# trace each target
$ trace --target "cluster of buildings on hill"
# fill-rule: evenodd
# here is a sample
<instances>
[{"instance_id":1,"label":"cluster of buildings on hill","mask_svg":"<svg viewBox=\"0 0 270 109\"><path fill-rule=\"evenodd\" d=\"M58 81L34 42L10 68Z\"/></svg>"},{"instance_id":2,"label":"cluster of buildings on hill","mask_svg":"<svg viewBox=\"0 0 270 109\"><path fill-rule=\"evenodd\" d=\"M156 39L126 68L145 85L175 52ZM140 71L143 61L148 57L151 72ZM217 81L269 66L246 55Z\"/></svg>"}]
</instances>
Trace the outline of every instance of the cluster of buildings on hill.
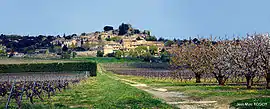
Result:
<instances>
[{"instance_id":1,"label":"cluster of buildings on hill","mask_svg":"<svg viewBox=\"0 0 270 109\"><path fill-rule=\"evenodd\" d=\"M164 42L160 41L147 41L145 38L149 36L149 35L143 33L135 34L127 36L127 35L120 36L116 34L113 34L113 30L109 31L97 32L83 35L74 37L71 39L58 38L51 42L53 43L51 44L64 46L65 45L69 48L77 47L81 47L85 49L85 51L77 51L77 55L94 56L96 55L97 51L103 51L105 56L118 50L126 52L128 52L140 46L144 46L148 47L152 46L156 46L159 53L164 47Z\"/></svg>"},{"instance_id":2,"label":"cluster of buildings on hill","mask_svg":"<svg viewBox=\"0 0 270 109\"><path fill-rule=\"evenodd\" d=\"M66 36L64 34L63 37L57 36L45 36L41 35L37 36L28 36L10 35L6 35L0 34L0 43L2 47L0 49L0 54L5 54L1 52L5 51L7 55L12 54L17 57L34 56L38 55L39 56L45 56L44 54L55 56L61 56L64 52L63 48L67 48L69 53L72 52L76 52L77 56L97 56L97 53L101 51L103 54L103 56L107 56L118 51L124 52L124 53L133 51L139 47L143 47L148 49L155 47L157 52L150 54L152 55L159 56L161 52L165 50L171 49L175 46L164 46L164 40L157 41L156 37L150 35L150 31L145 30L141 31L138 29L134 29L130 24L126 24L122 23L117 30L110 26L105 26L104 31L98 32L100 31L89 33L83 33L80 35L74 34Z\"/></svg>"}]
</instances>

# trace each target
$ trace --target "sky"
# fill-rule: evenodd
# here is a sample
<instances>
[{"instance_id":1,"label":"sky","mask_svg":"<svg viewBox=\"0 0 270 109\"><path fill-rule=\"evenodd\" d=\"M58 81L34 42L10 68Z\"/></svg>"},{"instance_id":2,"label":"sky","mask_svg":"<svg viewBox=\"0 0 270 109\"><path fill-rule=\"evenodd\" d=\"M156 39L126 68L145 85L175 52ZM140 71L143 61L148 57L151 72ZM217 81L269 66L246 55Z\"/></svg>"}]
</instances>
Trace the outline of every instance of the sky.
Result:
<instances>
[{"instance_id":1,"label":"sky","mask_svg":"<svg viewBox=\"0 0 270 109\"><path fill-rule=\"evenodd\" d=\"M187 39L190 37L207 37L210 35L221 37L243 36L247 33L265 33L270 31L270 21L269 0L0 0L0 34L38 35L55 35L72 34L74 33L79 34L84 32L88 33L98 31L102 31L105 25L110 25L117 29L121 23L129 23L135 28L142 30L150 30L152 35L171 39L175 38L182 39Z\"/></svg>"}]
</instances>

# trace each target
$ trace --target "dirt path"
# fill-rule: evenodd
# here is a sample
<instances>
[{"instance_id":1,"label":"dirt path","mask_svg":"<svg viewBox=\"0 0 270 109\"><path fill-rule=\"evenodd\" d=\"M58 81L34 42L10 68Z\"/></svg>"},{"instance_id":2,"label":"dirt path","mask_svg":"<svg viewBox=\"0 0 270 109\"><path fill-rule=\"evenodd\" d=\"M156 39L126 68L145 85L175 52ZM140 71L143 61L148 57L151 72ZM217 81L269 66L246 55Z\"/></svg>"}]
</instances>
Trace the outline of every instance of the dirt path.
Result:
<instances>
[{"instance_id":1,"label":"dirt path","mask_svg":"<svg viewBox=\"0 0 270 109\"><path fill-rule=\"evenodd\" d=\"M196 101L189 99L189 97L184 95L183 93L179 92L167 91L167 89L163 88L159 88L151 87L145 84L139 83L135 81L127 80L129 79L124 79L114 76L109 75L104 72L106 72L102 67L98 66L98 69L102 75L106 75L111 78L117 80L119 80L124 83L142 90L147 92L155 96L156 97L161 99L168 104L174 105L179 108L184 109L227 109L230 107L226 105L218 105L217 101Z\"/></svg>"}]
</instances>

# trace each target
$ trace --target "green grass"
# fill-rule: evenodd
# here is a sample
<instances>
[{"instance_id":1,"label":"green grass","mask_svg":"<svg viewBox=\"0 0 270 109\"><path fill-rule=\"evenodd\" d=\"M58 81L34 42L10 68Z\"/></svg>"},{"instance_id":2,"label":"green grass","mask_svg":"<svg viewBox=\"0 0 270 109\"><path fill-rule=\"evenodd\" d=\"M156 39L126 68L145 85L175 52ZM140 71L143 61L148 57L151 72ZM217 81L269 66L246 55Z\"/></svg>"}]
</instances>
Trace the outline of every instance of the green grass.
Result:
<instances>
[{"instance_id":1,"label":"green grass","mask_svg":"<svg viewBox=\"0 0 270 109\"><path fill-rule=\"evenodd\" d=\"M115 76L126 79L132 80L134 81L143 83L147 84L151 86L157 87L172 86L185 86L196 85L195 82L191 81L183 82L178 81L180 80L176 80L168 78L150 78L138 76L126 75L118 75L114 74Z\"/></svg>"},{"instance_id":2,"label":"green grass","mask_svg":"<svg viewBox=\"0 0 270 109\"><path fill-rule=\"evenodd\" d=\"M96 77L92 77L87 80L82 82L78 85L73 87L69 90L65 90L64 92L58 94L50 99L46 99L45 103L38 100L35 101L39 101L34 105L29 105L28 103L24 104L25 107L34 108L45 109L50 108L59 109L64 108L62 109L69 108L93 108L97 109L118 108L135 108L133 109L140 108L174 108L164 103L160 100L147 93L136 88L122 83L120 81L114 80L104 75L99 75Z\"/></svg>"},{"instance_id":3,"label":"green grass","mask_svg":"<svg viewBox=\"0 0 270 109\"><path fill-rule=\"evenodd\" d=\"M270 97L270 90L264 89L264 86L255 86L254 85L252 89L246 89L246 86L231 86L227 85L225 86L213 85L197 84L193 81L187 82L182 82L178 80L169 79L150 78L135 76L121 75L119 75L113 74L121 78L132 80L138 82L147 84L154 87L166 88L169 91L173 91L182 92L186 95L189 96L189 99L196 100L211 100L218 101L218 103L223 104L229 104L234 101L236 100L240 100L253 98L258 97Z\"/></svg>"},{"instance_id":4,"label":"green grass","mask_svg":"<svg viewBox=\"0 0 270 109\"><path fill-rule=\"evenodd\" d=\"M133 59L123 58L119 59L112 57L79 57L72 60L78 60L93 61L99 63L113 63L120 62L118 63L127 62L142 62L142 60L138 59Z\"/></svg>"},{"instance_id":5,"label":"green grass","mask_svg":"<svg viewBox=\"0 0 270 109\"><path fill-rule=\"evenodd\" d=\"M244 88L246 87L238 86L219 86L213 85L215 86L188 86L176 87L168 88L169 90L174 91L178 91L183 92L189 95L190 96L194 96L204 98L210 97L209 98L217 96L237 97L254 96L270 96L270 91L265 89L261 90L254 89L250 90Z\"/></svg>"}]
</instances>

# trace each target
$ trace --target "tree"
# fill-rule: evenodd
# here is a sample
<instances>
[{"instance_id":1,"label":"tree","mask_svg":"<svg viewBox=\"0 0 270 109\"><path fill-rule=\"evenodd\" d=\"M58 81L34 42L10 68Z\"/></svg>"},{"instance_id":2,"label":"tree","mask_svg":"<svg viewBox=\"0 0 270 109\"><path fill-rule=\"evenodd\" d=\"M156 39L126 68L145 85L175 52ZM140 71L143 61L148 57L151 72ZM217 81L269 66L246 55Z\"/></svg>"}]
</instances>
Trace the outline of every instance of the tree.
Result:
<instances>
[{"instance_id":1,"label":"tree","mask_svg":"<svg viewBox=\"0 0 270 109\"><path fill-rule=\"evenodd\" d=\"M154 36L148 36L144 39L147 41L157 41L157 38Z\"/></svg>"},{"instance_id":2,"label":"tree","mask_svg":"<svg viewBox=\"0 0 270 109\"><path fill-rule=\"evenodd\" d=\"M126 24L122 23L119 27L119 34L117 35L123 35L127 34L129 30L132 30L132 26L130 24Z\"/></svg>"},{"instance_id":3,"label":"tree","mask_svg":"<svg viewBox=\"0 0 270 109\"><path fill-rule=\"evenodd\" d=\"M170 60L170 58L168 57L170 57L168 52L163 49L165 51L161 52L161 56L160 57L161 61L165 62L169 62Z\"/></svg>"},{"instance_id":4,"label":"tree","mask_svg":"<svg viewBox=\"0 0 270 109\"><path fill-rule=\"evenodd\" d=\"M175 38L174 37L173 42L177 43L177 39Z\"/></svg>"},{"instance_id":5,"label":"tree","mask_svg":"<svg viewBox=\"0 0 270 109\"><path fill-rule=\"evenodd\" d=\"M86 36L86 33L81 33L81 36Z\"/></svg>"},{"instance_id":6,"label":"tree","mask_svg":"<svg viewBox=\"0 0 270 109\"><path fill-rule=\"evenodd\" d=\"M161 37L157 40L160 41L165 41L165 39Z\"/></svg>"},{"instance_id":7,"label":"tree","mask_svg":"<svg viewBox=\"0 0 270 109\"><path fill-rule=\"evenodd\" d=\"M148 52L148 48L145 46L139 46L135 48L135 52L138 54L136 55L140 57L146 52Z\"/></svg>"},{"instance_id":8,"label":"tree","mask_svg":"<svg viewBox=\"0 0 270 109\"><path fill-rule=\"evenodd\" d=\"M254 36L247 36L247 38L245 38L242 40L238 42L234 41L230 47L229 51L233 61L233 64L237 65L238 69L238 72L245 76L246 80L246 85L248 89L250 89L253 83L253 80L256 75L257 72L261 69L260 66L260 47L261 45L260 40L258 37Z\"/></svg>"},{"instance_id":9,"label":"tree","mask_svg":"<svg viewBox=\"0 0 270 109\"><path fill-rule=\"evenodd\" d=\"M174 42L170 40L166 41L164 45L167 46L167 47L172 45L173 43L174 45Z\"/></svg>"},{"instance_id":10,"label":"tree","mask_svg":"<svg viewBox=\"0 0 270 109\"><path fill-rule=\"evenodd\" d=\"M158 48L159 47L155 46L151 45L153 46L149 46L149 51L151 55L153 55L157 54L158 50Z\"/></svg>"},{"instance_id":11,"label":"tree","mask_svg":"<svg viewBox=\"0 0 270 109\"><path fill-rule=\"evenodd\" d=\"M144 29L143 34L145 34L149 36L151 35L151 34L149 30L145 30Z\"/></svg>"},{"instance_id":12,"label":"tree","mask_svg":"<svg viewBox=\"0 0 270 109\"><path fill-rule=\"evenodd\" d=\"M65 52L61 54L61 58L64 59L70 59L71 55L67 52Z\"/></svg>"},{"instance_id":13,"label":"tree","mask_svg":"<svg viewBox=\"0 0 270 109\"><path fill-rule=\"evenodd\" d=\"M53 50L57 53L61 53L62 51L62 47L60 46L54 46Z\"/></svg>"},{"instance_id":14,"label":"tree","mask_svg":"<svg viewBox=\"0 0 270 109\"><path fill-rule=\"evenodd\" d=\"M10 54L9 53L8 58L10 58L14 56L14 49L11 49Z\"/></svg>"},{"instance_id":15,"label":"tree","mask_svg":"<svg viewBox=\"0 0 270 109\"><path fill-rule=\"evenodd\" d=\"M71 57L74 58L76 57L77 53L75 52L71 52Z\"/></svg>"},{"instance_id":16,"label":"tree","mask_svg":"<svg viewBox=\"0 0 270 109\"><path fill-rule=\"evenodd\" d=\"M119 42L123 39L121 37L117 36L113 37L112 36L111 40L117 42Z\"/></svg>"},{"instance_id":17,"label":"tree","mask_svg":"<svg viewBox=\"0 0 270 109\"><path fill-rule=\"evenodd\" d=\"M82 47L75 47L74 50L77 51L87 51Z\"/></svg>"},{"instance_id":18,"label":"tree","mask_svg":"<svg viewBox=\"0 0 270 109\"><path fill-rule=\"evenodd\" d=\"M128 56L133 57L131 58L135 58L138 57L138 53L134 50L132 49L128 51Z\"/></svg>"},{"instance_id":19,"label":"tree","mask_svg":"<svg viewBox=\"0 0 270 109\"><path fill-rule=\"evenodd\" d=\"M76 34L72 34L71 37L76 37L78 35Z\"/></svg>"},{"instance_id":20,"label":"tree","mask_svg":"<svg viewBox=\"0 0 270 109\"><path fill-rule=\"evenodd\" d=\"M104 56L104 52L99 50L97 52L97 57L103 57Z\"/></svg>"},{"instance_id":21,"label":"tree","mask_svg":"<svg viewBox=\"0 0 270 109\"><path fill-rule=\"evenodd\" d=\"M111 41L111 39L112 38L108 37L104 39L107 41Z\"/></svg>"},{"instance_id":22,"label":"tree","mask_svg":"<svg viewBox=\"0 0 270 109\"><path fill-rule=\"evenodd\" d=\"M209 43L205 42L204 44L196 45L192 43L187 43L180 47L175 49L173 49L170 51L169 51L172 56L170 62L170 63L172 67L177 69L178 70L182 70L183 66L188 66L187 68L191 70L195 75L196 83L200 83L201 81L201 75L210 71L208 70L211 69L211 66L209 66L210 62L208 55L206 55L206 52L209 50L205 50L209 47L205 47Z\"/></svg>"},{"instance_id":23,"label":"tree","mask_svg":"<svg viewBox=\"0 0 270 109\"><path fill-rule=\"evenodd\" d=\"M133 34L140 34L141 33L139 29L134 29L133 32Z\"/></svg>"},{"instance_id":24,"label":"tree","mask_svg":"<svg viewBox=\"0 0 270 109\"><path fill-rule=\"evenodd\" d=\"M62 48L63 53L64 52L67 52L68 50L68 48L65 44Z\"/></svg>"},{"instance_id":25,"label":"tree","mask_svg":"<svg viewBox=\"0 0 270 109\"><path fill-rule=\"evenodd\" d=\"M266 84L266 88L269 89L270 89L270 38L266 36L261 35L257 35L255 36L256 38L254 39L258 40L260 49L259 51L260 51L261 62L260 66L261 66L264 73L265 78L267 83Z\"/></svg>"},{"instance_id":26,"label":"tree","mask_svg":"<svg viewBox=\"0 0 270 109\"><path fill-rule=\"evenodd\" d=\"M195 37L192 41L193 43L198 44L201 42L196 38Z\"/></svg>"},{"instance_id":27,"label":"tree","mask_svg":"<svg viewBox=\"0 0 270 109\"><path fill-rule=\"evenodd\" d=\"M68 35L68 36L63 37L66 39L72 39L72 35Z\"/></svg>"},{"instance_id":28,"label":"tree","mask_svg":"<svg viewBox=\"0 0 270 109\"><path fill-rule=\"evenodd\" d=\"M118 49L115 53L115 57L118 59L119 59L123 56L123 52L119 50Z\"/></svg>"},{"instance_id":29,"label":"tree","mask_svg":"<svg viewBox=\"0 0 270 109\"><path fill-rule=\"evenodd\" d=\"M1 44L0 45L0 55L5 55L6 53L6 47Z\"/></svg>"},{"instance_id":30,"label":"tree","mask_svg":"<svg viewBox=\"0 0 270 109\"><path fill-rule=\"evenodd\" d=\"M108 31L113 30L113 27L111 26L106 26L102 29L104 29L104 31Z\"/></svg>"},{"instance_id":31,"label":"tree","mask_svg":"<svg viewBox=\"0 0 270 109\"><path fill-rule=\"evenodd\" d=\"M45 52L46 56L47 55L50 53L48 48Z\"/></svg>"},{"instance_id":32,"label":"tree","mask_svg":"<svg viewBox=\"0 0 270 109\"><path fill-rule=\"evenodd\" d=\"M228 41L221 41L219 44L215 45L214 45L210 42L211 47L212 48L208 49L207 53L210 58L211 59L209 59L211 63L210 66L212 66L212 69L210 70L218 82L219 85L224 85L228 78L232 76L236 69L234 68L236 68L232 63L232 58L229 53L228 51L229 45L230 47L230 42Z\"/></svg>"},{"instance_id":33,"label":"tree","mask_svg":"<svg viewBox=\"0 0 270 109\"><path fill-rule=\"evenodd\" d=\"M73 51L76 47L74 43L72 41L72 45L71 43L70 47Z\"/></svg>"},{"instance_id":34,"label":"tree","mask_svg":"<svg viewBox=\"0 0 270 109\"><path fill-rule=\"evenodd\" d=\"M139 37L137 37L136 40L143 40Z\"/></svg>"},{"instance_id":35,"label":"tree","mask_svg":"<svg viewBox=\"0 0 270 109\"><path fill-rule=\"evenodd\" d=\"M150 61L152 59L152 55L148 52L146 52L142 54L141 59L142 57L144 61Z\"/></svg>"},{"instance_id":36,"label":"tree","mask_svg":"<svg viewBox=\"0 0 270 109\"><path fill-rule=\"evenodd\" d=\"M98 41L99 39L101 42L102 39L100 34L98 37Z\"/></svg>"},{"instance_id":37,"label":"tree","mask_svg":"<svg viewBox=\"0 0 270 109\"><path fill-rule=\"evenodd\" d=\"M81 46L86 50L90 48L94 46L91 46L91 43L87 42L86 42Z\"/></svg>"}]
</instances>

